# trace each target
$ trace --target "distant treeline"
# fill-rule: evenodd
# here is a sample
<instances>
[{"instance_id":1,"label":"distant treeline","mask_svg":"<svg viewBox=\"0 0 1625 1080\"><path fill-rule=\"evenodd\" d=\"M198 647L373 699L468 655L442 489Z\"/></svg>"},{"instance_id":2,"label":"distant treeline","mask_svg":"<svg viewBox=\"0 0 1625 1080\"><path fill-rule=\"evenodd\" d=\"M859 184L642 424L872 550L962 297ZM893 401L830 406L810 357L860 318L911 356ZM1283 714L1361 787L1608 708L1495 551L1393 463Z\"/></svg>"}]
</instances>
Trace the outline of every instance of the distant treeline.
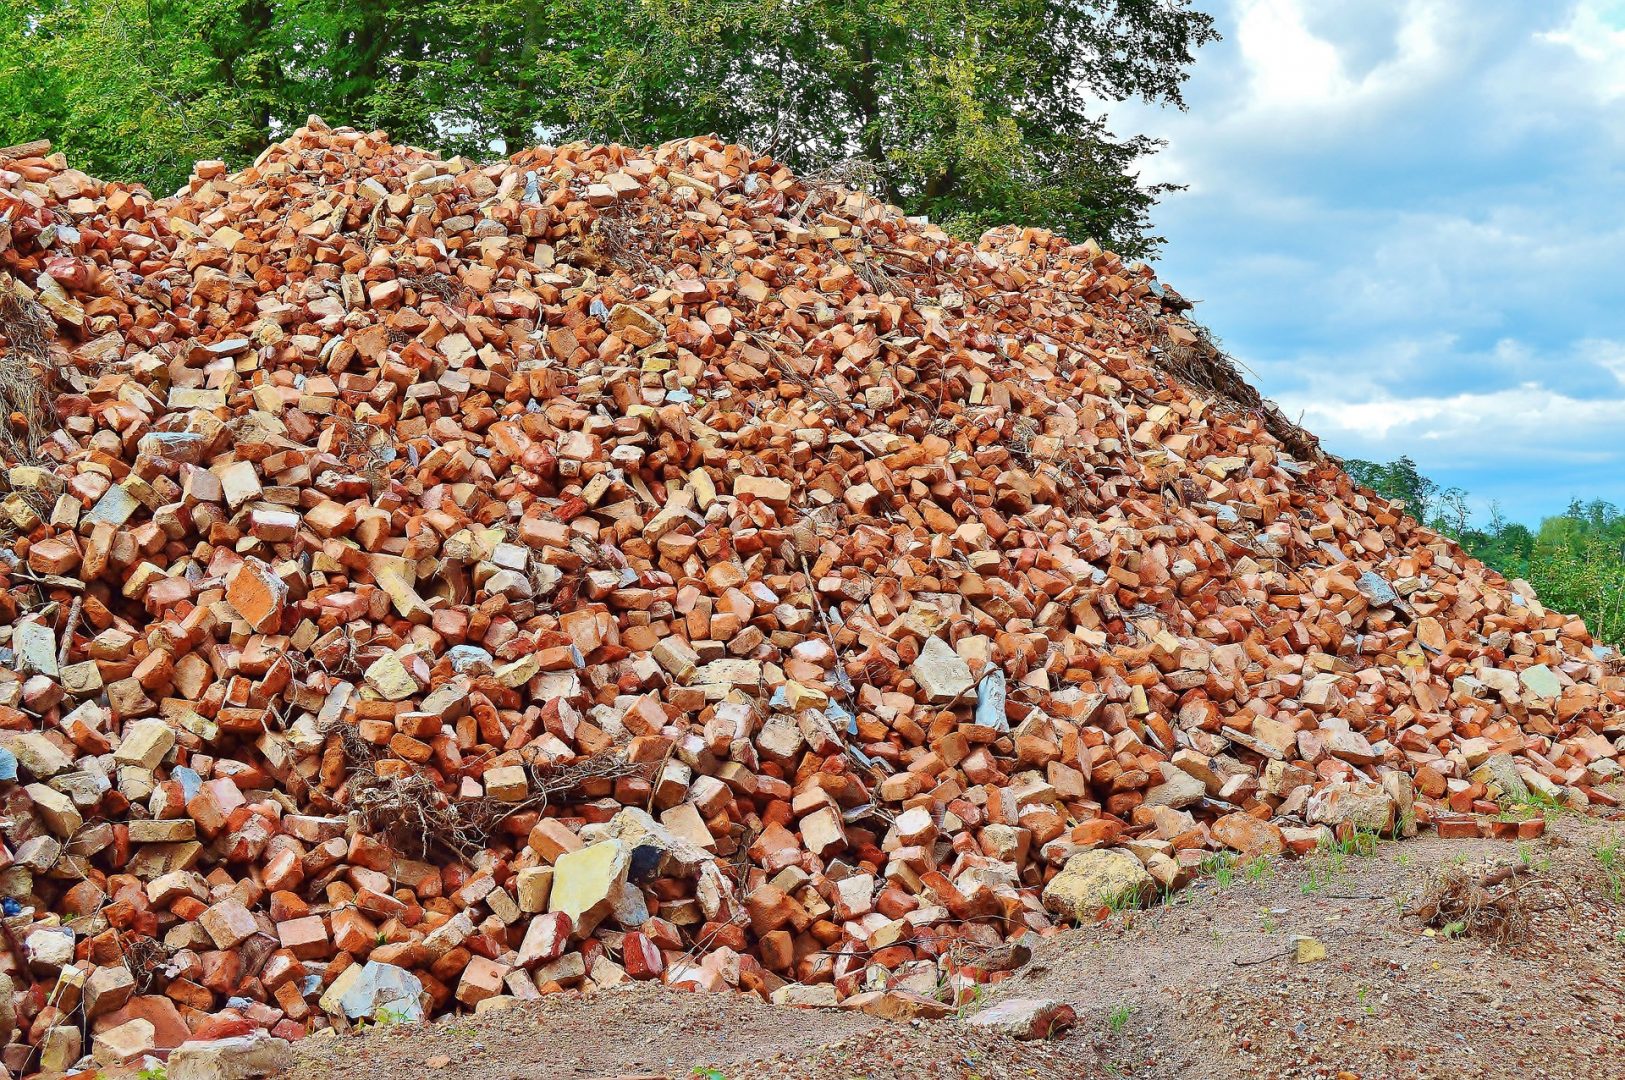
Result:
<instances>
[{"instance_id":1,"label":"distant treeline","mask_svg":"<svg viewBox=\"0 0 1625 1080\"><path fill-rule=\"evenodd\" d=\"M1403 501L1412 516L1456 540L1470 554L1510 578L1528 579L1546 606L1583 617L1596 639L1618 644L1625 640L1625 515L1610 502L1573 500L1564 513L1543 519L1537 531L1506 519L1493 504L1488 521L1475 522L1465 491L1454 487L1445 488L1419 473L1415 463L1407 456L1384 464L1355 459L1344 462L1351 477L1387 499Z\"/></svg>"}]
</instances>

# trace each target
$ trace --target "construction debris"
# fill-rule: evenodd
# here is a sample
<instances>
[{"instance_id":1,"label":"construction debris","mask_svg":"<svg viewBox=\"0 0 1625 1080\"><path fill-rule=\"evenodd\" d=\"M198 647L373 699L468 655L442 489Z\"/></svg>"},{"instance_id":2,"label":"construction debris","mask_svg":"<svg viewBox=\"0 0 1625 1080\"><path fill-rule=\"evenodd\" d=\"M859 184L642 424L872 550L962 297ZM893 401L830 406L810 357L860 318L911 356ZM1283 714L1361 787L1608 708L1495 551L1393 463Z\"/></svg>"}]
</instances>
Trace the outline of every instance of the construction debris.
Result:
<instances>
[{"instance_id":1,"label":"construction debris","mask_svg":"<svg viewBox=\"0 0 1625 1080\"><path fill-rule=\"evenodd\" d=\"M4 909L15 1033L0 1059L13 1074L106 1065L202 1043L179 1063L203 1076L275 1068L281 1040L640 979L902 1016L941 1015L1034 934L1185 884L1214 852L1299 855L1339 832L1539 831L1485 818L1514 797L1583 807L1619 770L1625 684L1585 630L1362 489L1249 387L1143 266L1036 230L998 229L971 246L858 192L803 182L779 163L715 141L534 149L490 166L311 121L239 174L205 161L174 198L87 177L37 145L0 158L0 390L5 393L0 731ZM1066 1009L1027 1001L985 1021L1035 1036L1072 1020Z\"/></svg>"}]
</instances>

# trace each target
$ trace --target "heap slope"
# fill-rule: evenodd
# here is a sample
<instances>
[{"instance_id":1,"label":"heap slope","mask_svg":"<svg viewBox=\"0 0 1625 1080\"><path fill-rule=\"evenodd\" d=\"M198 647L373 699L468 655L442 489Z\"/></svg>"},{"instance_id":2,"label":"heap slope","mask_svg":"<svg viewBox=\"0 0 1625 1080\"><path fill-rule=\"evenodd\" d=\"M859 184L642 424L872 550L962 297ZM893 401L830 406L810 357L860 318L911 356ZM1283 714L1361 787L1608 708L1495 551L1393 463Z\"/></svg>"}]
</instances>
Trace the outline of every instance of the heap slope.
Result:
<instances>
[{"instance_id":1,"label":"heap slope","mask_svg":"<svg viewBox=\"0 0 1625 1080\"><path fill-rule=\"evenodd\" d=\"M883 204L717 140L534 149L486 166L312 121L239 173L205 161L173 198L87 177L38 145L0 158L0 394L5 394L0 725L8 986L0 985L5 1066L48 1071L262 1029L284 1039L362 1019L435 1013L634 979L927 1016L1020 959L1024 936L1187 881L1209 858L1303 853L1341 830L1476 832L1504 798L1588 803L1617 772L1625 684L1586 630L1363 489L1245 383L1148 267L1033 229L1001 229L971 245Z\"/></svg>"}]
</instances>

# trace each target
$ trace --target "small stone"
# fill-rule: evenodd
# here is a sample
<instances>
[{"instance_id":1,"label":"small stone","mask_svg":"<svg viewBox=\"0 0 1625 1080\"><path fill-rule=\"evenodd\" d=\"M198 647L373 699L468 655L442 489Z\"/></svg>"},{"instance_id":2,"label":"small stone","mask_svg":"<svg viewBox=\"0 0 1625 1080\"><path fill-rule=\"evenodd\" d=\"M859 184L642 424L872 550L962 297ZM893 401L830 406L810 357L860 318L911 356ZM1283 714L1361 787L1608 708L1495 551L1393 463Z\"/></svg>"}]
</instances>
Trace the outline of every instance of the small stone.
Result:
<instances>
[{"instance_id":1,"label":"small stone","mask_svg":"<svg viewBox=\"0 0 1625 1080\"><path fill-rule=\"evenodd\" d=\"M999 1002L971 1016L967 1022L972 1026L1024 1041L1041 1040L1059 1034L1076 1023L1076 1013L1073 1008L1058 1000L1034 998L1011 998Z\"/></svg>"},{"instance_id":2,"label":"small stone","mask_svg":"<svg viewBox=\"0 0 1625 1080\"><path fill-rule=\"evenodd\" d=\"M276 1075L286 1070L292 1063L291 1044L286 1040L273 1037L263 1031L255 1031L250 1034L215 1040L185 1043L172 1051L167 1062L167 1080L255 1080Z\"/></svg>"}]
</instances>

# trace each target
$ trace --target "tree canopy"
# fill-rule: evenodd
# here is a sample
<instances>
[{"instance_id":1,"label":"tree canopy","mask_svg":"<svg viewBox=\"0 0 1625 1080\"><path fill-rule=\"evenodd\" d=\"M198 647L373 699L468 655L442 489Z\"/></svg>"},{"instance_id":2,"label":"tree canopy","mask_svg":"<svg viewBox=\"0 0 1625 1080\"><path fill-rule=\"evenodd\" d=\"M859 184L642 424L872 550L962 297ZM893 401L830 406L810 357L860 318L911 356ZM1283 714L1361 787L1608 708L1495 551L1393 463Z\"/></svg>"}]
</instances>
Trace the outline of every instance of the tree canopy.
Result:
<instances>
[{"instance_id":1,"label":"tree canopy","mask_svg":"<svg viewBox=\"0 0 1625 1080\"><path fill-rule=\"evenodd\" d=\"M1198 48L1217 37L1212 20L1186 0L288 0L0 0L0 144L49 136L83 168L109 178L142 181L162 193L182 183L193 159L220 157L237 166L308 114L479 157L537 141L614 140L641 144L712 131L811 171L850 162L887 198L967 235L1006 222L1043 225L1140 255L1156 245L1148 213L1166 186L1141 182L1136 163L1159 144L1143 136L1113 134L1102 116L1109 102L1135 99L1181 107L1183 83Z\"/></svg>"}]
</instances>

